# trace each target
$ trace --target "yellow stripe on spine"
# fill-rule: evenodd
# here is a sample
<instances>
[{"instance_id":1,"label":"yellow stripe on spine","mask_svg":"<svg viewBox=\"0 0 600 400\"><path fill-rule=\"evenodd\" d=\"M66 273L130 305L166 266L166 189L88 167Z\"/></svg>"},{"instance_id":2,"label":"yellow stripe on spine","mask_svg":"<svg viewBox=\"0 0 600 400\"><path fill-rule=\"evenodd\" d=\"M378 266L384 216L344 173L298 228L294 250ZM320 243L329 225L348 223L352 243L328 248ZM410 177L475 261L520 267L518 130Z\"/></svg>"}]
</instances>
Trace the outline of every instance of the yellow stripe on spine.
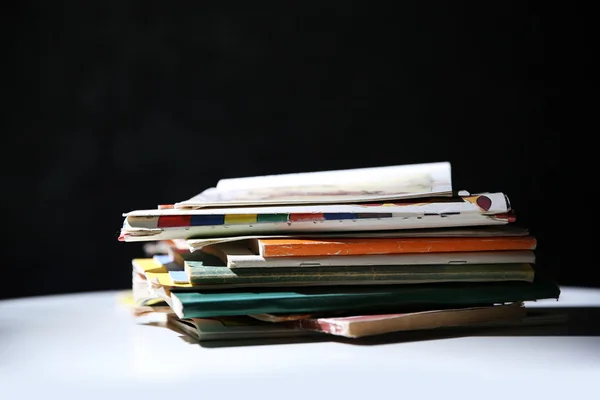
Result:
<instances>
[{"instance_id":1,"label":"yellow stripe on spine","mask_svg":"<svg viewBox=\"0 0 600 400\"><path fill-rule=\"evenodd\" d=\"M256 223L257 221L257 214L228 214L230 215L225 215L225 217L224 221L225 225L232 224L249 224Z\"/></svg>"}]
</instances>

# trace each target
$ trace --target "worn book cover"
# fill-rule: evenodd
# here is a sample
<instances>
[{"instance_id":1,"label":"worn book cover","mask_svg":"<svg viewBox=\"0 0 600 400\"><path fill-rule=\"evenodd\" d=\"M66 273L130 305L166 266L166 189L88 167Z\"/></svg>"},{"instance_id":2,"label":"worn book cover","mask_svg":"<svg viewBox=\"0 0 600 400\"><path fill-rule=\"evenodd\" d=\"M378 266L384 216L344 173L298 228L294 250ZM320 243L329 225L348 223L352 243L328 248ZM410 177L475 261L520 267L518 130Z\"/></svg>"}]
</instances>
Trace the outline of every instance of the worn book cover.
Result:
<instances>
[{"instance_id":1,"label":"worn book cover","mask_svg":"<svg viewBox=\"0 0 600 400\"><path fill-rule=\"evenodd\" d=\"M198 209L168 209L138 210L126 213L119 240L124 241L149 241L199 238L206 237L297 233L371 231L451 227L503 225L514 221L515 217L506 195L502 193L487 193L472 196L444 197L398 201L387 203L369 203L287 206L242 207Z\"/></svg>"},{"instance_id":2,"label":"worn book cover","mask_svg":"<svg viewBox=\"0 0 600 400\"><path fill-rule=\"evenodd\" d=\"M236 340L277 338L300 337L309 337L319 335L316 332L303 329L299 329L281 324L276 324L264 322L246 316L230 317L178 319L174 314L168 315L167 326L176 331L187 335L199 342L221 340Z\"/></svg>"},{"instance_id":3,"label":"worn book cover","mask_svg":"<svg viewBox=\"0 0 600 400\"><path fill-rule=\"evenodd\" d=\"M530 235L525 236L499 237L484 238L470 237L459 238L455 237L447 238L367 238L359 239L355 238L323 239L255 239L249 241L250 248L257 254L265 258L284 257L317 256L339 256L362 255L395 254L427 253L462 252L493 251L520 250L535 250L537 243L536 238Z\"/></svg>"},{"instance_id":4,"label":"worn book cover","mask_svg":"<svg viewBox=\"0 0 600 400\"><path fill-rule=\"evenodd\" d=\"M534 270L530 264L482 264L446 265L352 266L353 267L341 266L305 268L301 267L269 268L244 268L235 270L221 266L210 266L201 261L185 261L185 269L190 283L196 287L212 288L253 287L331 286L338 285L415 284L449 282L487 282L520 281L532 282L534 275Z\"/></svg>"},{"instance_id":5,"label":"worn book cover","mask_svg":"<svg viewBox=\"0 0 600 400\"><path fill-rule=\"evenodd\" d=\"M311 318L288 321L284 323L290 327L326 333L333 335L354 338L369 336L401 331L432 329L496 321L510 321L517 322L526 316L526 309L520 301L511 304L482 307L469 307L453 309L433 310L395 314Z\"/></svg>"},{"instance_id":6,"label":"worn book cover","mask_svg":"<svg viewBox=\"0 0 600 400\"><path fill-rule=\"evenodd\" d=\"M370 310L378 308L409 307L439 308L491 305L491 304L554 298L558 299L561 291L555 282L537 278L532 282L513 282L447 283L408 285L388 285L285 288L274 288L218 290L171 291L171 305L175 313L181 318L198 318L220 316L263 314L287 314L310 313L345 310L353 310L359 313L363 310Z\"/></svg>"},{"instance_id":7,"label":"worn book cover","mask_svg":"<svg viewBox=\"0 0 600 400\"><path fill-rule=\"evenodd\" d=\"M535 253L530 250L474 251L462 252L458 251L446 252L375 254L345 255L303 256L265 257L258 254L257 245L251 240L241 240L205 246L199 251L193 253L207 253L215 256L230 269L247 268L314 267L351 266L396 265L420 265L445 264L449 265L478 264L530 263L535 263Z\"/></svg>"},{"instance_id":8,"label":"worn book cover","mask_svg":"<svg viewBox=\"0 0 600 400\"><path fill-rule=\"evenodd\" d=\"M243 241L250 239L274 239L297 238L312 239L335 238L406 238L429 237L487 237L510 236L524 236L530 234L527 228L513 224L503 224L501 225L477 226L418 229L396 229L375 231L321 232L312 232L309 234L277 234L235 235L220 237L210 237L189 239L185 240L190 251L196 251L213 244L232 243Z\"/></svg>"}]
</instances>

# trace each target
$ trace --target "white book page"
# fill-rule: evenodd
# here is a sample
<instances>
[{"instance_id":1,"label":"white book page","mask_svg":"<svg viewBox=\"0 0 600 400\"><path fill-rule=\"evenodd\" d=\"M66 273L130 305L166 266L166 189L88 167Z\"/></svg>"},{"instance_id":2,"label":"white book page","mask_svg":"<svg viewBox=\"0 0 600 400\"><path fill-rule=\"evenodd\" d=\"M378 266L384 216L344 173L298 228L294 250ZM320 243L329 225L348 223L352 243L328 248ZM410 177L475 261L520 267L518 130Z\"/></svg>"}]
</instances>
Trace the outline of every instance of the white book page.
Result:
<instances>
[{"instance_id":1,"label":"white book page","mask_svg":"<svg viewBox=\"0 0 600 400\"><path fill-rule=\"evenodd\" d=\"M451 165L447 162L417 164L299 173L225 179L220 180L214 188L210 188L188 200L174 204L176 208L197 208L204 207L279 204L309 204L354 202L438 196L448 196L452 195Z\"/></svg>"}]
</instances>

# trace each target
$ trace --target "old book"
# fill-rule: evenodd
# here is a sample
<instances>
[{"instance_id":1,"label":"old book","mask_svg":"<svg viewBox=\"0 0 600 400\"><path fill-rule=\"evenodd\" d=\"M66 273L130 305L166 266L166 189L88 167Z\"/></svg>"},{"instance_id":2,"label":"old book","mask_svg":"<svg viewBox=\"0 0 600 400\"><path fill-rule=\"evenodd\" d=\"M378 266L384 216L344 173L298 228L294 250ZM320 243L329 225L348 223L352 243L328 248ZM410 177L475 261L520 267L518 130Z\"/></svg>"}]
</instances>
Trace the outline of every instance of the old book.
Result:
<instances>
[{"instance_id":1,"label":"old book","mask_svg":"<svg viewBox=\"0 0 600 400\"><path fill-rule=\"evenodd\" d=\"M244 268L235 270L220 266L207 266L203 261L185 261L185 269L190 283L198 288L271 287L312 286L414 284L450 282L487 282L520 281L532 282L534 275L534 270L530 264L482 264L446 265L354 266L350 267L342 266L303 268L299 267L273 268Z\"/></svg>"},{"instance_id":2,"label":"old book","mask_svg":"<svg viewBox=\"0 0 600 400\"><path fill-rule=\"evenodd\" d=\"M252 339L304 338L308 339L327 340L327 337L341 336L354 339L388 333L417 330L457 335L480 334L499 334L505 329L522 329L552 325L559 326L568 321L568 317L563 313L547 310L540 312L522 307L520 302L507 305L489 307L458 309L465 314L457 315L450 310L432 310L425 312L401 314L407 318L401 320L392 315L378 315L347 317L348 322L339 322L342 318L330 317L325 319L336 321L338 330L329 329L330 321L323 326L308 326L297 321L286 324L294 318L276 318L277 323L254 321L245 316L237 317L203 318L180 319L173 314L166 314L166 326L198 342L215 341L244 341ZM424 321L416 314L433 314ZM485 315L477 315L480 309L486 309ZM426 324L430 318L436 323ZM305 320L311 316L304 316ZM371 323L377 325L372 328ZM411 321L413 325L406 322Z\"/></svg>"},{"instance_id":3,"label":"old book","mask_svg":"<svg viewBox=\"0 0 600 400\"><path fill-rule=\"evenodd\" d=\"M418 312L395 314L352 316L346 317L328 317L293 320L284 323L289 327L326 333L338 336L353 338L403 331L431 329L496 321L518 321L526 316L526 309L520 301L511 304L482 307L471 307L451 309L422 311Z\"/></svg>"},{"instance_id":4,"label":"old book","mask_svg":"<svg viewBox=\"0 0 600 400\"><path fill-rule=\"evenodd\" d=\"M537 242L534 236L528 235L524 236L494 237L481 238L477 237L415 238L366 238L294 239L290 238L282 239L253 239L248 242L251 250L256 254L265 258L276 257L337 256L364 255L397 254L425 253L461 252L523 250L535 250Z\"/></svg>"},{"instance_id":5,"label":"old book","mask_svg":"<svg viewBox=\"0 0 600 400\"><path fill-rule=\"evenodd\" d=\"M265 314L294 314L346 310L360 311L381 308L423 307L431 309L440 308L489 305L491 304L554 298L558 299L561 291L555 282L537 277L533 282L517 282L446 283L411 285L338 286L291 288L263 288L251 290L240 289L234 290L218 290L170 291L171 307L180 318L198 318L220 316Z\"/></svg>"},{"instance_id":6,"label":"old book","mask_svg":"<svg viewBox=\"0 0 600 400\"><path fill-rule=\"evenodd\" d=\"M511 224L504 224L502 225L476 226L418 229L395 229L374 231L320 232L312 232L308 234L267 234L245 235L236 235L215 237L193 238L185 241L190 251L197 251L209 245L231 242L237 242L252 239L309 238L310 239L335 238L406 238L429 237L485 237L524 236L529 234L529 230L524 227Z\"/></svg>"},{"instance_id":7,"label":"old book","mask_svg":"<svg viewBox=\"0 0 600 400\"><path fill-rule=\"evenodd\" d=\"M232 317L180 319L170 313L167 320L167 326L174 330L187 335L199 342L207 341L224 340L264 339L314 336L319 334L317 332L300 329L296 329L282 324L276 324L264 322L245 316Z\"/></svg>"},{"instance_id":8,"label":"old book","mask_svg":"<svg viewBox=\"0 0 600 400\"><path fill-rule=\"evenodd\" d=\"M266 234L307 234L321 232L350 232L451 227L503 225L515 221L514 213L505 194L498 192L466 196L429 198L416 201L396 201L392 203L303 205L193 209L165 209L137 210L124 214L125 219L119 237L120 241L152 241L223 236L232 236Z\"/></svg>"},{"instance_id":9,"label":"old book","mask_svg":"<svg viewBox=\"0 0 600 400\"><path fill-rule=\"evenodd\" d=\"M230 269L245 268L266 268L299 267L365 266L380 265L430 265L435 264L442 265L519 263L535 264L535 253L530 250L481 251L457 252L389 254L352 255L340 256L308 256L278 257L266 258L258 254L252 247L257 247L243 240L222 243L206 246L196 253L204 252L217 257Z\"/></svg>"}]
</instances>

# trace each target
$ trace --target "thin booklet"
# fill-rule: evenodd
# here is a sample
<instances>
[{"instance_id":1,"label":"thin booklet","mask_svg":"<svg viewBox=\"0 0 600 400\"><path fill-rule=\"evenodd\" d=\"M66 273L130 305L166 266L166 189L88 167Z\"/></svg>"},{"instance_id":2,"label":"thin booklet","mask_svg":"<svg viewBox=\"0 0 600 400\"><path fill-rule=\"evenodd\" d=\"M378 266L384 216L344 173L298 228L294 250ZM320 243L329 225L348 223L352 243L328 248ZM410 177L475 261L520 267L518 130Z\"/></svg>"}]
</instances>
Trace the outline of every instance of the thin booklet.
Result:
<instances>
[{"instance_id":1,"label":"thin booklet","mask_svg":"<svg viewBox=\"0 0 600 400\"><path fill-rule=\"evenodd\" d=\"M495 237L487 238L470 237L420 238L352 238L308 239L260 239L248 240L249 246L254 253L265 258L316 256L324 257L329 256L334 257L345 256L395 254L415 254L457 252L503 251L516 250L535 250L538 242L534 236L520 236Z\"/></svg>"},{"instance_id":2,"label":"thin booklet","mask_svg":"<svg viewBox=\"0 0 600 400\"><path fill-rule=\"evenodd\" d=\"M302 237L315 239L322 238L342 237L353 238L400 238L405 237L409 238L424 237L487 237L510 236L522 236L530 234L528 228L508 224L498 225L466 227L437 228L421 229L409 229L378 231L322 232L313 232ZM219 237L196 238L185 240L178 240L177 246L193 252L210 245L224 243L245 241L249 239L267 239L290 238L299 238L299 235L265 234L260 235L250 235Z\"/></svg>"},{"instance_id":3,"label":"thin booklet","mask_svg":"<svg viewBox=\"0 0 600 400\"><path fill-rule=\"evenodd\" d=\"M317 333L305 330L297 329L281 324L266 323L246 316L211 318L200 318L180 319L173 314L168 314L167 326L180 333L185 334L196 340L201 342L205 341L247 339L257 339L317 336Z\"/></svg>"},{"instance_id":4,"label":"thin booklet","mask_svg":"<svg viewBox=\"0 0 600 400\"><path fill-rule=\"evenodd\" d=\"M199 318L236 315L322 313L334 311L352 310L358 313L384 307L391 309L409 308L414 307L433 308L453 306L471 306L519 301L529 301L559 297L560 289L555 282L538 277L532 282L517 281L503 282L458 282L412 285L328 286L315 287L239 289L223 291L208 290L182 291L171 291L169 304L179 318Z\"/></svg>"},{"instance_id":5,"label":"thin booklet","mask_svg":"<svg viewBox=\"0 0 600 400\"><path fill-rule=\"evenodd\" d=\"M326 317L302 319L286 322L287 326L298 329L303 329L351 338L355 338L404 331L420 330L496 322L503 322L517 324L528 316L522 302L515 302L510 304L481 307L469 307L453 309L433 310L396 314L351 316L345 317Z\"/></svg>"},{"instance_id":6,"label":"thin booklet","mask_svg":"<svg viewBox=\"0 0 600 400\"><path fill-rule=\"evenodd\" d=\"M191 210L169 209L138 210L123 214L125 218L120 237L120 241L131 241L185 239L222 236L238 236L242 235L367 231L497 225L507 224L515 220L510 203L506 195L502 193L486 193L476 195L423 199L412 201L398 201L391 203L377 203L248 207L214 208Z\"/></svg>"},{"instance_id":7,"label":"thin booklet","mask_svg":"<svg viewBox=\"0 0 600 400\"><path fill-rule=\"evenodd\" d=\"M258 238L253 240L228 242L205 246L198 253L204 252L218 257L222 263L230 269L245 268L319 267L338 266L407 265L424 265L441 264L452 265L475 264L526 263L535 263L535 253L530 250L472 251L461 252L457 251L447 252L368 254L337 256L324 255L318 256L300 256L264 257L256 252Z\"/></svg>"},{"instance_id":8,"label":"thin booklet","mask_svg":"<svg viewBox=\"0 0 600 400\"><path fill-rule=\"evenodd\" d=\"M530 264L520 263L448 265L412 265L333 267L291 268L249 268L233 270L222 266L207 265L201 261L186 261L184 266L188 281L196 288L201 289L262 288L334 286L412 285L417 284L451 282L495 282L518 281L533 282L534 270Z\"/></svg>"}]
</instances>

